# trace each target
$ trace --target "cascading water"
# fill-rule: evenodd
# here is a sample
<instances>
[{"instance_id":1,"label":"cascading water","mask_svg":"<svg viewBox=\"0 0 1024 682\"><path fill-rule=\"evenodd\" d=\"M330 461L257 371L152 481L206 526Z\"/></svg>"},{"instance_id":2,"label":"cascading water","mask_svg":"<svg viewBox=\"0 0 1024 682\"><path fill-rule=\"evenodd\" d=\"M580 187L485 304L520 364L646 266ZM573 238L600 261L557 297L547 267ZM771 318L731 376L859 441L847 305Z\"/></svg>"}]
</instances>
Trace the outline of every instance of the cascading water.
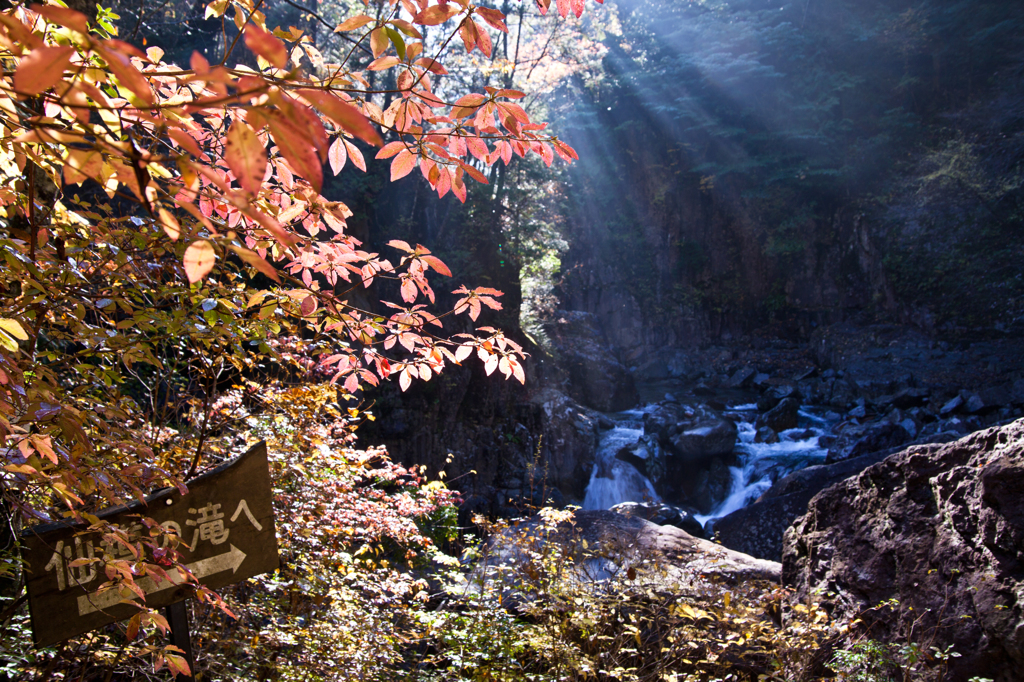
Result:
<instances>
[{"instance_id":1,"label":"cascading water","mask_svg":"<svg viewBox=\"0 0 1024 682\"><path fill-rule=\"evenodd\" d=\"M644 433L642 420L645 409L636 409L610 416L615 423L613 428L603 433L599 442L596 460L586 491L583 508L590 510L606 509L623 502L661 501L650 481L632 465L616 458L616 454L624 447L635 444Z\"/></svg>"},{"instance_id":2,"label":"cascading water","mask_svg":"<svg viewBox=\"0 0 1024 682\"><path fill-rule=\"evenodd\" d=\"M777 443L755 443L756 404L743 404L727 409L725 414L736 421L738 430L735 465L729 468L732 479L729 493L708 515L693 515L701 523L728 515L754 501L777 481L796 470L823 461L827 452L818 446L818 437L827 431L829 424L811 409L800 409L798 428L781 432ZM583 509L606 509L623 502L661 502L651 482L632 465L615 457L623 448L636 444L643 434L643 414L655 406L646 406L610 416L616 425L602 434L599 442L596 462L587 488L583 505Z\"/></svg>"},{"instance_id":3,"label":"cascading water","mask_svg":"<svg viewBox=\"0 0 1024 682\"><path fill-rule=\"evenodd\" d=\"M828 452L818 446L818 437L824 434L828 426L826 421L807 408L801 409L799 413L801 423L795 428L778 433L779 441L775 443L755 443L756 429L754 423L756 404L744 404L729 409L725 414L737 417L738 439L736 447L737 461L735 466L730 467L732 482L729 493L710 514L693 516L703 525L712 519L723 517L746 506L757 499L777 481L796 470L824 461Z\"/></svg>"}]
</instances>

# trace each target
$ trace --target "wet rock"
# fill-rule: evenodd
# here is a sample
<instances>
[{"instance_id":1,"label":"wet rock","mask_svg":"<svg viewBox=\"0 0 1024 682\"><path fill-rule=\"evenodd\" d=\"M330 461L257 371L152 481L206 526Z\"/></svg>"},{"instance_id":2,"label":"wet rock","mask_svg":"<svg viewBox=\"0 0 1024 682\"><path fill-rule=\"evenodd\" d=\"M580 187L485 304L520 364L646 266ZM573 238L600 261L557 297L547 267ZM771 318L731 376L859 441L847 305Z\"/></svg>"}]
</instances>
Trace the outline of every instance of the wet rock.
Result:
<instances>
[{"instance_id":1,"label":"wet rock","mask_svg":"<svg viewBox=\"0 0 1024 682\"><path fill-rule=\"evenodd\" d=\"M859 405L854 408L850 410L847 414L849 418L858 419L864 419L867 415L867 411L865 405Z\"/></svg>"},{"instance_id":2,"label":"wet rock","mask_svg":"<svg viewBox=\"0 0 1024 682\"><path fill-rule=\"evenodd\" d=\"M742 367L731 375L727 383L728 387L733 388L744 388L749 387L752 383L754 378L757 373L755 369L751 367Z\"/></svg>"},{"instance_id":3,"label":"wet rock","mask_svg":"<svg viewBox=\"0 0 1024 682\"><path fill-rule=\"evenodd\" d=\"M773 386L765 391L765 393L757 400L757 407L760 412L765 412L769 411L775 407L783 400L787 398L798 398L799 396L795 387L791 385L785 384L783 385Z\"/></svg>"},{"instance_id":4,"label":"wet rock","mask_svg":"<svg viewBox=\"0 0 1024 682\"><path fill-rule=\"evenodd\" d=\"M703 526L693 517L696 510L660 503L625 502L611 507L610 511L632 517L638 517L659 525L667 525L679 528L696 537L705 538Z\"/></svg>"},{"instance_id":5,"label":"wet rock","mask_svg":"<svg viewBox=\"0 0 1024 682\"><path fill-rule=\"evenodd\" d=\"M716 411L704 406L687 406L669 403L660 403L655 409L643 416L645 434L655 434L663 446L684 463L697 463L709 460L714 457L730 454L735 446L737 435L737 429L734 423L724 418Z\"/></svg>"},{"instance_id":6,"label":"wet rock","mask_svg":"<svg viewBox=\"0 0 1024 682\"><path fill-rule=\"evenodd\" d=\"M737 439L737 428L733 422L715 416L697 420L670 436L666 445L676 457L687 463L698 463L714 457L731 454Z\"/></svg>"},{"instance_id":7,"label":"wet rock","mask_svg":"<svg viewBox=\"0 0 1024 682\"><path fill-rule=\"evenodd\" d=\"M783 583L794 588L799 598L825 594L826 606L836 618L860 617L864 628L850 631L850 641L869 631L872 639L954 650L961 656L949 659L945 680L987 677L1002 682L1024 680L1024 494L1024 424L1023 420L975 433L949 444L910 447L824 491L811 501L808 511L784 534ZM894 608L874 608L886 600L894 600Z\"/></svg>"},{"instance_id":8,"label":"wet rock","mask_svg":"<svg viewBox=\"0 0 1024 682\"><path fill-rule=\"evenodd\" d=\"M798 414L800 405L799 401L794 398L785 398L778 405L759 417L755 423L758 428L766 426L777 432L785 431L789 429L796 428L798 421Z\"/></svg>"},{"instance_id":9,"label":"wet rock","mask_svg":"<svg viewBox=\"0 0 1024 682\"><path fill-rule=\"evenodd\" d=\"M774 430L767 426L764 426L757 429L755 433L754 442L757 443L773 444L779 442L779 436Z\"/></svg>"},{"instance_id":10,"label":"wet rock","mask_svg":"<svg viewBox=\"0 0 1024 682\"><path fill-rule=\"evenodd\" d=\"M964 403L963 399L959 394L941 406L939 413L940 415L944 416L952 414L959 410Z\"/></svg>"},{"instance_id":11,"label":"wet rock","mask_svg":"<svg viewBox=\"0 0 1024 682\"><path fill-rule=\"evenodd\" d=\"M974 393L968 395L963 406L964 411L970 414L975 414L980 412L986 407L985 403L979 395Z\"/></svg>"},{"instance_id":12,"label":"wet rock","mask_svg":"<svg viewBox=\"0 0 1024 682\"><path fill-rule=\"evenodd\" d=\"M829 449L826 460L829 464L884 450L908 443L912 438L911 434L901 425L884 422L876 422L846 431L840 437Z\"/></svg>"}]
</instances>

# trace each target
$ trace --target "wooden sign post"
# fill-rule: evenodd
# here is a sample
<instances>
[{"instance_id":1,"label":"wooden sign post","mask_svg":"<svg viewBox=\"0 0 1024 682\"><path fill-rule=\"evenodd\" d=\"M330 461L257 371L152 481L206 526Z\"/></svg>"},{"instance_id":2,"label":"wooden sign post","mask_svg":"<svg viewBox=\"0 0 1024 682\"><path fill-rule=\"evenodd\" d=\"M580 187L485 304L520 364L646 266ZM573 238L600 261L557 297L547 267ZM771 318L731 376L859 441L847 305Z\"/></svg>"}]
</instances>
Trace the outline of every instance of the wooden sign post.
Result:
<instances>
[{"instance_id":1,"label":"wooden sign post","mask_svg":"<svg viewBox=\"0 0 1024 682\"><path fill-rule=\"evenodd\" d=\"M261 442L240 457L188 482L188 493L183 496L175 489L167 489L146 498L146 503L107 510L97 516L125 528L143 530L139 519L146 516L178 534L180 559L202 584L213 590L277 568L279 564L266 445ZM104 543L101 535L68 523L32 527L23 535L28 594L34 643L44 647L136 614L139 608L125 601L117 589L99 589L108 579L96 564L72 565L76 559L109 557L113 559L132 559L130 552L121 543ZM135 581L146 593L146 606L153 608L169 607L191 596L192 589L180 579L177 571L168 571L171 582L144 577ZM183 605L170 612L176 647L183 627L187 644L187 622Z\"/></svg>"}]
</instances>

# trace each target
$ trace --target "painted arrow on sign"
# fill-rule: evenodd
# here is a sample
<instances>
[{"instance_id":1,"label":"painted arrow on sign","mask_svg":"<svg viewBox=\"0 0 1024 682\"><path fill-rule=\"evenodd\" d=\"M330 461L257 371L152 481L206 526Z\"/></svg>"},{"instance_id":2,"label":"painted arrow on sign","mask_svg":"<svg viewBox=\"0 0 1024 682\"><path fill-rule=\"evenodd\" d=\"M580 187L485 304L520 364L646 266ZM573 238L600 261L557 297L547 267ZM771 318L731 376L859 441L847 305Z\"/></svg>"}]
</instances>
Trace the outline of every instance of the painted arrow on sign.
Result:
<instances>
[{"instance_id":1,"label":"painted arrow on sign","mask_svg":"<svg viewBox=\"0 0 1024 682\"><path fill-rule=\"evenodd\" d=\"M236 572L247 555L232 544L228 552L188 564L188 568L198 580L202 580L206 577L231 569L232 573ZM98 591L78 597L79 615L85 615L106 609L121 603L123 599L117 589L112 588L102 592ZM135 581L147 595L177 586L186 582L177 571L172 571L168 573L169 580L155 580L148 576Z\"/></svg>"}]
</instances>

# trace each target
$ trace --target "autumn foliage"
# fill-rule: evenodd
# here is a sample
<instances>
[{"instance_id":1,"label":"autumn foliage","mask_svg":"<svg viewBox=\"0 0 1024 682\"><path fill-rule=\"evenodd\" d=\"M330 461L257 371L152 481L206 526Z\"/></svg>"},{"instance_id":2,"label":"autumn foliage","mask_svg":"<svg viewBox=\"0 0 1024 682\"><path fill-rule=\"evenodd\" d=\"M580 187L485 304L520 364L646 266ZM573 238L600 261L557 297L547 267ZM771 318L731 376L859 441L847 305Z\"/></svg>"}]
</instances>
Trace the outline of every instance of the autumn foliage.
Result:
<instances>
[{"instance_id":1,"label":"autumn foliage","mask_svg":"<svg viewBox=\"0 0 1024 682\"><path fill-rule=\"evenodd\" d=\"M15 5L0 14L0 226L0 247L6 264L0 276L0 434L3 438L3 502L15 526L63 517L99 524L91 512L184 480L228 452L214 441L237 424L243 401L274 402L254 387L281 375L317 374L337 387L340 403L367 387L396 376L402 389L476 357L487 371L525 382L522 348L492 326L447 336L443 318L464 313L475 324L485 308L499 310L501 291L464 284L452 289L457 301L449 311L432 311L438 277L452 277L449 268L426 247L393 240L390 255L371 252L347 232L348 206L323 195L324 171L367 170L367 149L390 162L391 181L417 172L441 198L450 193L466 202L468 180L486 184L488 167L535 153L549 166L555 157L574 161L576 153L529 116L520 90L490 87L472 93L446 81L443 60L457 37L465 51L492 55L494 34L507 30L502 12L468 2L396 1L348 18L334 30L348 48L342 61L330 62L302 30L269 26L261 4L246 0L215 0L205 14L224 23L225 55L214 64L196 51L187 65L166 63L160 46L136 46L120 38L108 9L88 17L53 0L47 5ZM395 280L400 298L371 311L352 304L350 298L381 279ZM123 537L141 559L136 568L108 569L109 588L131 587L155 541L149 537ZM370 83L373 72L388 72L397 88L386 91ZM583 0L558 1L559 14L582 13ZM442 37L425 40L421 27L441 27Z\"/></svg>"}]
</instances>

